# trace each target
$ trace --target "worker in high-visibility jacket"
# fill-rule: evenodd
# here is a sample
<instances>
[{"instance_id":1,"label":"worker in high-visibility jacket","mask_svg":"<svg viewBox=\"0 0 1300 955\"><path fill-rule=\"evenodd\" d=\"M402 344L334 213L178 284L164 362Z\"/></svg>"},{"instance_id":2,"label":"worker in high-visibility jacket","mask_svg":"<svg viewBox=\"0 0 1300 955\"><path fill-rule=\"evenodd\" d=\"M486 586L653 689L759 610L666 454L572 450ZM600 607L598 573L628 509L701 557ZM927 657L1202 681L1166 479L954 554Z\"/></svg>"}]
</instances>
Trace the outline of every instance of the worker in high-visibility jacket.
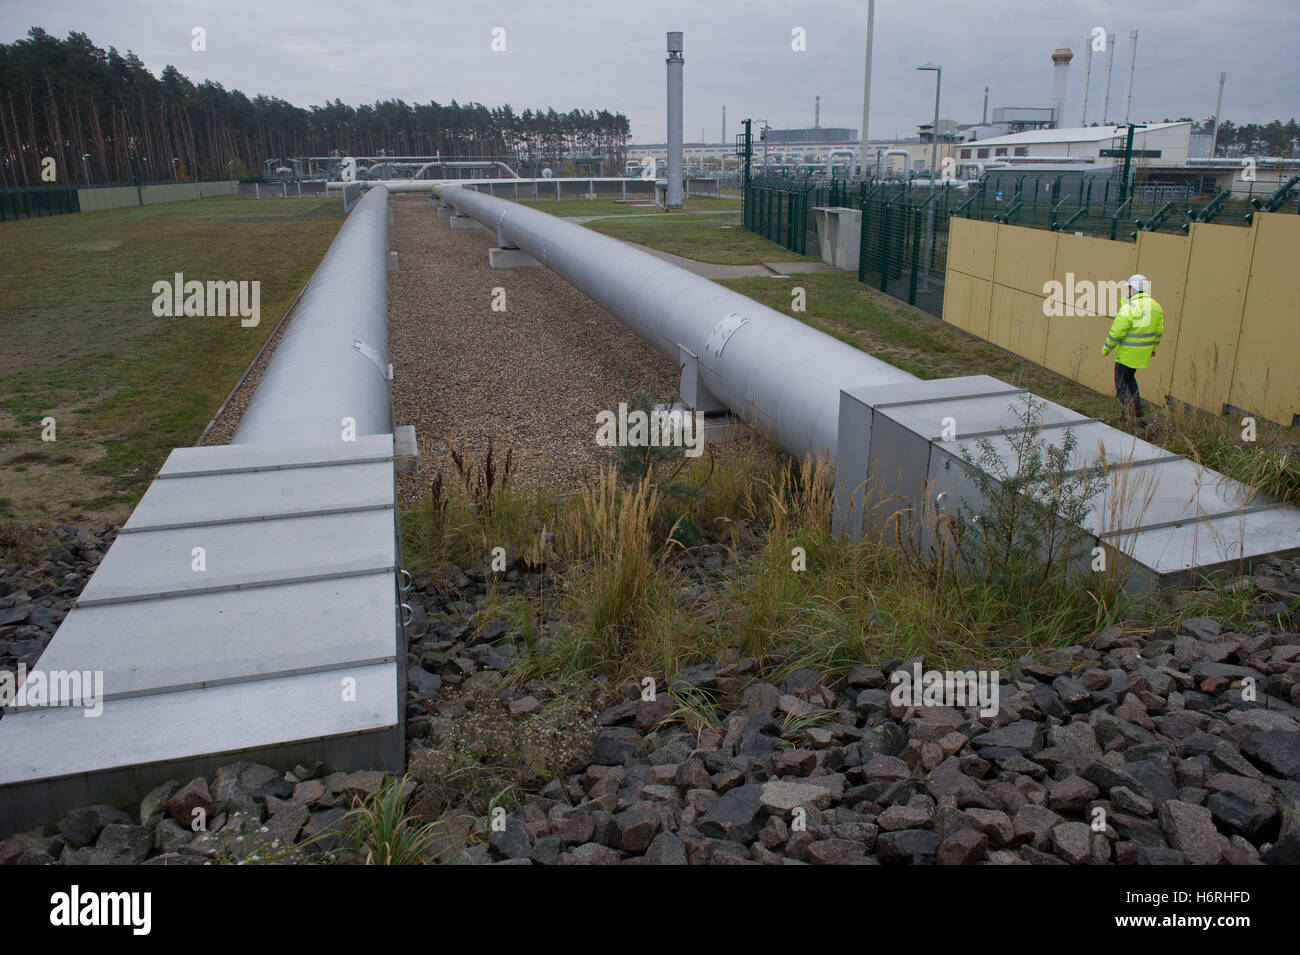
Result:
<instances>
[{"instance_id":1,"label":"worker in high-visibility jacket","mask_svg":"<svg viewBox=\"0 0 1300 955\"><path fill-rule=\"evenodd\" d=\"M1116 391L1127 420L1136 429L1144 426L1142 407L1135 371L1148 366L1160 343L1163 332L1163 314L1160 305L1151 297L1149 280L1141 274L1134 274L1127 281L1128 298L1122 303L1115 316L1103 348L1103 356L1115 352L1115 381Z\"/></svg>"}]
</instances>

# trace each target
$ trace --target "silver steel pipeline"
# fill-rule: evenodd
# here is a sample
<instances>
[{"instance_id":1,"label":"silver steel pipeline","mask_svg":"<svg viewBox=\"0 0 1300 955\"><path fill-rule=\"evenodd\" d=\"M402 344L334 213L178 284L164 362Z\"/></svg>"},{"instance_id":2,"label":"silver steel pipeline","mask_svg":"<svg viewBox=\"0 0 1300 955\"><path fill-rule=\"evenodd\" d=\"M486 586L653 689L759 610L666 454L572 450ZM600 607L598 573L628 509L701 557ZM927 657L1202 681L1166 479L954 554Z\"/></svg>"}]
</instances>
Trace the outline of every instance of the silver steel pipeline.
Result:
<instances>
[{"instance_id":1,"label":"silver steel pipeline","mask_svg":"<svg viewBox=\"0 0 1300 955\"><path fill-rule=\"evenodd\" d=\"M269 363L231 442L239 444L318 439L341 439L348 428L357 436L390 433L393 429L388 359L387 312L388 189L380 185L367 191L352 210L308 284L285 333Z\"/></svg>"},{"instance_id":2,"label":"silver steel pipeline","mask_svg":"<svg viewBox=\"0 0 1300 955\"><path fill-rule=\"evenodd\" d=\"M682 348L697 356L700 382L714 397L795 455L835 451L841 388L917 380L913 376L832 337L709 280L624 243L546 213L459 186L435 185L435 195L497 233L503 245L517 246L583 291L676 364L682 362Z\"/></svg>"}]
</instances>

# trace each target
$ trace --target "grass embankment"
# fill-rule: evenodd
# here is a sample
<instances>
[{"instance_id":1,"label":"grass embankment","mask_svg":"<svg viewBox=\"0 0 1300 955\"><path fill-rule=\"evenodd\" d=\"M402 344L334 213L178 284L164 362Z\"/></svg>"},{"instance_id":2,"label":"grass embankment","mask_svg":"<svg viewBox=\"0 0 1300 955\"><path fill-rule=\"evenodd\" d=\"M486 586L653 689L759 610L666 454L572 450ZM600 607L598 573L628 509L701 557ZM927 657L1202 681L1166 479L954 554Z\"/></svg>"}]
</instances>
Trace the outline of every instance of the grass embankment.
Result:
<instances>
[{"instance_id":1,"label":"grass embankment","mask_svg":"<svg viewBox=\"0 0 1300 955\"><path fill-rule=\"evenodd\" d=\"M406 561L416 575L437 579L452 566L485 570L492 548L503 547L514 568L540 574L547 583L536 593L508 593L500 583L489 585L488 599L473 617L479 626L505 618L527 646L514 679L546 678L580 685L601 674L618 681L661 673L670 681L683 666L722 658L752 658L771 676L805 665L840 674L856 664L923 653L931 664L1007 665L1025 655L1079 642L1123 617L1170 625L1181 616L1208 612L1226 621L1251 619L1251 595L1222 588L1141 598L1124 597L1118 572L1072 576L1063 566L1040 576L972 573L958 556L918 553L885 537L848 541L832 535L830 474L812 461L796 464L777 448L752 437L643 479L606 472L596 486L569 498L503 489L476 495L442 488L404 516ZM709 705L691 697L682 706Z\"/></svg>"},{"instance_id":2,"label":"grass embankment","mask_svg":"<svg viewBox=\"0 0 1300 955\"><path fill-rule=\"evenodd\" d=\"M193 443L323 256L343 220L340 200L259 200L229 197L21 221L0 225L0 342L0 521L105 524L124 519L173 447ZM155 318L153 282L173 281L177 271L188 280L260 280L260 324L242 328L239 317ZM42 419L54 417L56 441L42 441Z\"/></svg>"}]
</instances>

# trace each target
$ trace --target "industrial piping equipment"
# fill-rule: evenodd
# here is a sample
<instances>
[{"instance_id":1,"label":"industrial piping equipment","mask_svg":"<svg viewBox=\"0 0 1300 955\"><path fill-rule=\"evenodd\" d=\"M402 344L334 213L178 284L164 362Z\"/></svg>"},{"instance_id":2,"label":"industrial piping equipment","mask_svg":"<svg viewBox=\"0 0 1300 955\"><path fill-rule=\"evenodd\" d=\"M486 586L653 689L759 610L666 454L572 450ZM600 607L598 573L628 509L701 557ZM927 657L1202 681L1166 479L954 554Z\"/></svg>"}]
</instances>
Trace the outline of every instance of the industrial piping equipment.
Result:
<instances>
[{"instance_id":1,"label":"industrial piping equipment","mask_svg":"<svg viewBox=\"0 0 1300 955\"><path fill-rule=\"evenodd\" d=\"M433 187L439 198L497 233L502 247L516 246L585 292L677 365L684 365L683 399L698 410L730 410L798 456L835 451L841 389L857 385L914 382L916 377L740 294L619 241L546 213L458 186L444 184ZM700 388L693 401L690 394L696 383Z\"/></svg>"},{"instance_id":2,"label":"industrial piping equipment","mask_svg":"<svg viewBox=\"0 0 1300 955\"><path fill-rule=\"evenodd\" d=\"M728 409L796 456L829 454L837 467L834 531L858 535L869 516L874 525L904 507L919 522L921 547L942 531L933 519L967 502L978 512L987 505L966 472L962 448L978 455L984 437L1009 442L1009 434L1023 429L1014 406L1036 401L1043 410L1044 439L1059 443L1068 428L1079 430L1073 467L1102 466L1108 484L1079 527L1095 547L1111 548L1129 587L1150 587L1295 548L1300 538L1300 509L1254 497L1250 488L1158 447L986 375L926 382L750 299L624 243L548 214L450 183L433 187L440 200L496 232L501 248L517 248L553 270L626 324L682 369L682 403L700 413ZM1122 491L1126 476L1152 489L1146 505L1133 507ZM946 420L960 423L961 433L945 438ZM1012 467L1012 452L1003 450L1005 466ZM876 476L868 497L864 478Z\"/></svg>"},{"instance_id":3,"label":"industrial piping equipment","mask_svg":"<svg viewBox=\"0 0 1300 955\"><path fill-rule=\"evenodd\" d=\"M295 440L338 439L348 427L355 436L393 432L387 330L387 242L388 188L378 186L368 191L352 210L303 293L296 312L272 358L231 442L236 445Z\"/></svg>"}]
</instances>

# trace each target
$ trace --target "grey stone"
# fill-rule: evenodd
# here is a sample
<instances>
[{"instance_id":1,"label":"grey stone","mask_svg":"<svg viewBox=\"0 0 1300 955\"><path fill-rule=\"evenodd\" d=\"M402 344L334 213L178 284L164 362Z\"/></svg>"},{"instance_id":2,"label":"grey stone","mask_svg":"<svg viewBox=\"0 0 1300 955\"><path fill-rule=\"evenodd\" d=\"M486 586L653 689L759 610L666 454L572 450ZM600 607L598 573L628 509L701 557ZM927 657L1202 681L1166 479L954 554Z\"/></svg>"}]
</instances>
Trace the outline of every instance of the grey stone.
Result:
<instances>
[{"instance_id":1,"label":"grey stone","mask_svg":"<svg viewBox=\"0 0 1300 955\"><path fill-rule=\"evenodd\" d=\"M560 858L560 864L593 865L604 865L617 864L620 858L617 851L597 843L589 843L578 846Z\"/></svg>"},{"instance_id":2,"label":"grey stone","mask_svg":"<svg viewBox=\"0 0 1300 955\"><path fill-rule=\"evenodd\" d=\"M1082 864L1090 859L1092 831L1087 824L1080 822L1063 822L1052 829L1052 844L1057 854L1071 864Z\"/></svg>"},{"instance_id":3,"label":"grey stone","mask_svg":"<svg viewBox=\"0 0 1300 955\"><path fill-rule=\"evenodd\" d=\"M1140 816L1151 816L1155 810L1154 803L1125 786L1116 786L1111 789L1110 794L1111 799L1118 810Z\"/></svg>"},{"instance_id":4,"label":"grey stone","mask_svg":"<svg viewBox=\"0 0 1300 955\"><path fill-rule=\"evenodd\" d=\"M1241 751L1255 763L1274 775L1287 779L1300 781L1300 734L1283 730L1264 730L1251 734L1242 744Z\"/></svg>"},{"instance_id":5,"label":"grey stone","mask_svg":"<svg viewBox=\"0 0 1300 955\"><path fill-rule=\"evenodd\" d=\"M997 848L1011 845L1015 837L1015 829L1011 819L1006 813L999 810L991 810L976 808L966 809L966 814L970 817L976 830L987 836L991 845Z\"/></svg>"},{"instance_id":6,"label":"grey stone","mask_svg":"<svg viewBox=\"0 0 1300 955\"><path fill-rule=\"evenodd\" d=\"M754 840L761 828L760 817L762 809L761 787L755 784L745 784L734 788L723 794L700 819L699 828L706 836L748 844Z\"/></svg>"},{"instance_id":7,"label":"grey stone","mask_svg":"<svg viewBox=\"0 0 1300 955\"><path fill-rule=\"evenodd\" d=\"M902 864L930 861L937 851L942 840L936 833L928 830L911 829L880 833L876 843L876 850L882 862L896 864Z\"/></svg>"},{"instance_id":8,"label":"grey stone","mask_svg":"<svg viewBox=\"0 0 1300 955\"><path fill-rule=\"evenodd\" d=\"M442 685L441 677L426 670L421 666L413 665L407 667L407 676L408 692L414 693L416 697L423 698L431 697L439 691Z\"/></svg>"},{"instance_id":9,"label":"grey stone","mask_svg":"<svg viewBox=\"0 0 1300 955\"><path fill-rule=\"evenodd\" d=\"M621 765L633 757L640 737L635 729L623 727L611 727L601 731L591 758L592 763L606 765Z\"/></svg>"},{"instance_id":10,"label":"grey stone","mask_svg":"<svg viewBox=\"0 0 1300 955\"><path fill-rule=\"evenodd\" d=\"M488 844L504 859L524 859L530 857L532 848L523 820L516 814L507 818L503 829L489 831Z\"/></svg>"},{"instance_id":11,"label":"grey stone","mask_svg":"<svg viewBox=\"0 0 1300 955\"><path fill-rule=\"evenodd\" d=\"M825 809L831 804L832 794L829 789L810 783L795 782L788 780L772 780L761 785L760 800L763 806L771 812L785 814L799 807L807 809Z\"/></svg>"},{"instance_id":12,"label":"grey stone","mask_svg":"<svg viewBox=\"0 0 1300 955\"><path fill-rule=\"evenodd\" d=\"M1170 799L1160 806L1159 816L1161 824L1171 847L1184 853L1192 864L1218 865L1228 841L1215 828L1211 812L1208 808Z\"/></svg>"},{"instance_id":13,"label":"grey stone","mask_svg":"<svg viewBox=\"0 0 1300 955\"><path fill-rule=\"evenodd\" d=\"M114 807L103 805L93 805L72 810L58 825L59 835L66 845L72 848L79 848L93 844L105 827L110 824L131 825L133 821L126 813Z\"/></svg>"},{"instance_id":14,"label":"grey stone","mask_svg":"<svg viewBox=\"0 0 1300 955\"><path fill-rule=\"evenodd\" d=\"M813 842L805 849L805 860L814 865L846 865L861 864L865 862L867 848L862 842L845 839L830 839Z\"/></svg>"},{"instance_id":15,"label":"grey stone","mask_svg":"<svg viewBox=\"0 0 1300 955\"><path fill-rule=\"evenodd\" d=\"M166 804L179 785L178 781L170 780L153 788L145 795L141 801L139 813L139 823L147 826L165 811Z\"/></svg>"},{"instance_id":16,"label":"grey stone","mask_svg":"<svg viewBox=\"0 0 1300 955\"><path fill-rule=\"evenodd\" d=\"M645 853L645 863L655 865L686 865L688 861L685 845L677 835L669 831L663 831L654 837Z\"/></svg>"},{"instance_id":17,"label":"grey stone","mask_svg":"<svg viewBox=\"0 0 1300 955\"><path fill-rule=\"evenodd\" d=\"M648 848L660 828L660 819L658 814L645 809L634 808L617 814L613 817L617 833L618 847L625 851L632 852L643 852Z\"/></svg>"},{"instance_id":18,"label":"grey stone","mask_svg":"<svg viewBox=\"0 0 1300 955\"><path fill-rule=\"evenodd\" d=\"M177 790L167 799L166 808L169 815L184 827L190 827L195 820L194 809L202 809L205 819L212 811L214 803L205 778L199 777Z\"/></svg>"},{"instance_id":19,"label":"grey stone","mask_svg":"<svg viewBox=\"0 0 1300 955\"><path fill-rule=\"evenodd\" d=\"M1082 813L1090 802L1100 795L1099 789L1091 782L1077 775L1071 775L1050 784L1048 794L1048 805L1052 810L1065 813Z\"/></svg>"},{"instance_id":20,"label":"grey stone","mask_svg":"<svg viewBox=\"0 0 1300 955\"><path fill-rule=\"evenodd\" d=\"M1219 622L1206 617L1192 618L1182 621L1180 628L1180 633L1193 637L1199 640L1208 642L1212 641L1222 633L1222 626Z\"/></svg>"},{"instance_id":21,"label":"grey stone","mask_svg":"<svg viewBox=\"0 0 1300 955\"><path fill-rule=\"evenodd\" d=\"M1240 835L1257 844L1269 840L1276 830L1278 815L1274 807L1256 803L1232 792L1220 792L1212 795L1207 800L1206 807L1220 828L1230 833Z\"/></svg>"},{"instance_id":22,"label":"grey stone","mask_svg":"<svg viewBox=\"0 0 1300 955\"><path fill-rule=\"evenodd\" d=\"M999 729L976 736L973 741L976 746L1006 747L1017 750L1023 754L1037 750L1041 746L1042 732L1042 725L1032 720L1019 720Z\"/></svg>"},{"instance_id":23,"label":"grey stone","mask_svg":"<svg viewBox=\"0 0 1300 955\"><path fill-rule=\"evenodd\" d=\"M989 841L987 836L973 829L959 829L945 838L936 851L936 865L975 865L985 856Z\"/></svg>"}]
</instances>

